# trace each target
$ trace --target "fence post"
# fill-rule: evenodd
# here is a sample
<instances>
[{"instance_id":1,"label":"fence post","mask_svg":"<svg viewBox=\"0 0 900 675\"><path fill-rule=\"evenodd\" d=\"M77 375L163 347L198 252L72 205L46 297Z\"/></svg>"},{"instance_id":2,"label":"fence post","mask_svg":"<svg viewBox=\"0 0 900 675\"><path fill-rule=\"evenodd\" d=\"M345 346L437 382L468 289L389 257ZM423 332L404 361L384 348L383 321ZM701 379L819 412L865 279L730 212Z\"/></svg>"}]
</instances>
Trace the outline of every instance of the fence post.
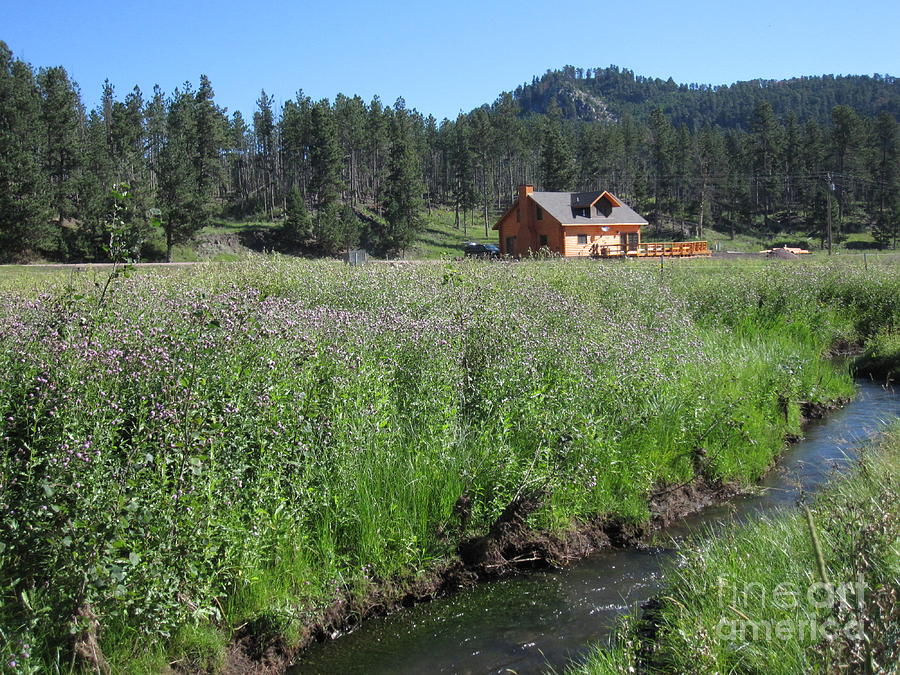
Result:
<instances>
[{"instance_id":1,"label":"fence post","mask_svg":"<svg viewBox=\"0 0 900 675\"><path fill-rule=\"evenodd\" d=\"M864 255L864 264L866 272L868 270L867 259L867 252L864 252L863 257Z\"/></svg>"}]
</instances>

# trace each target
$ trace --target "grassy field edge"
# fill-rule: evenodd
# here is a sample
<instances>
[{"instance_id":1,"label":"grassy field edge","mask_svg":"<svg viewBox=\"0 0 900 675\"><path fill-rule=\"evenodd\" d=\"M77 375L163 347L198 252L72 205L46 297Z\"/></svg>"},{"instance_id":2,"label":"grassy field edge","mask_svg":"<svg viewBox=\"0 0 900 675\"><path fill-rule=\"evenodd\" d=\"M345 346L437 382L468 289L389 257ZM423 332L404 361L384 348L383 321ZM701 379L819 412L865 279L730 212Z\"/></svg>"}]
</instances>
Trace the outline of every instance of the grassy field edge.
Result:
<instances>
[{"instance_id":1,"label":"grassy field edge","mask_svg":"<svg viewBox=\"0 0 900 675\"><path fill-rule=\"evenodd\" d=\"M668 588L646 605L642 617L626 617L611 647L597 647L586 662L567 671L574 674L757 672L764 673L836 672L894 673L900 656L896 637L900 631L900 612L897 605L900 586L900 424L895 426L866 448L851 474L837 478L806 507L770 517L734 529L714 541L687 552L669 572Z\"/></svg>"}]
</instances>

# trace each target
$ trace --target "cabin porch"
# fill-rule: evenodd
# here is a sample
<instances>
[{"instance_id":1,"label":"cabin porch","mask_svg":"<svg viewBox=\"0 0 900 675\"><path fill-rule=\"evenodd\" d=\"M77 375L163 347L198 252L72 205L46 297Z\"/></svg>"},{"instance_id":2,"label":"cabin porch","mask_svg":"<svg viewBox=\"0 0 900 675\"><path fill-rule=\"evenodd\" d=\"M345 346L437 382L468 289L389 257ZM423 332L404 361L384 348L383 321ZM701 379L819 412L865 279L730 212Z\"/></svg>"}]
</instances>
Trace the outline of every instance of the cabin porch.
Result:
<instances>
[{"instance_id":1,"label":"cabin porch","mask_svg":"<svg viewBox=\"0 0 900 675\"><path fill-rule=\"evenodd\" d=\"M598 246L596 256L603 258L628 257L670 257L711 256L707 241L691 241L689 242L644 242L628 245L617 244Z\"/></svg>"}]
</instances>

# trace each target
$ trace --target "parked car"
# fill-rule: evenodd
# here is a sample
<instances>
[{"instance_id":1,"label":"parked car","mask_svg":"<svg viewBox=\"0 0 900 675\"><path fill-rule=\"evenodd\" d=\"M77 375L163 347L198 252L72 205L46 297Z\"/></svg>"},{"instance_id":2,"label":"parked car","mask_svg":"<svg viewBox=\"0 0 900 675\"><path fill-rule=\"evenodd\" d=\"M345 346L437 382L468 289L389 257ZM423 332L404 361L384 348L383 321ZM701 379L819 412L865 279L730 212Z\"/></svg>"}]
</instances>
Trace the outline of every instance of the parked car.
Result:
<instances>
[{"instance_id":1,"label":"parked car","mask_svg":"<svg viewBox=\"0 0 900 675\"><path fill-rule=\"evenodd\" d=\"M501 254L499 247L493 244L482 244L475 242L466 242L463 247L466 256L485 258L499 258Z\"/></svg>"}]
</instances>

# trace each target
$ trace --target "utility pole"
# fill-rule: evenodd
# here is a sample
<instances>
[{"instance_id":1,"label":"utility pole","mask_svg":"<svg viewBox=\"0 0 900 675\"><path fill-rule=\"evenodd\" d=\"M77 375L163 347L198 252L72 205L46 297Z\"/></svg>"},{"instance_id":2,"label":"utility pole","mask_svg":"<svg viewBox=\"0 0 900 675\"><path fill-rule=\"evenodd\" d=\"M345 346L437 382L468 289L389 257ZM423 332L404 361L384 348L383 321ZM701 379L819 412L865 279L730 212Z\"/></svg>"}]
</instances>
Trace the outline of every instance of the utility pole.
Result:
<instances>
[{"instance_id":1,"label":"utility pole","mask_svg":"<svg viewBox=\"0 0 900 675\"><path fill-rule=\"evenodd\" d=\"M827 175L826 193L827 211L827 227L826 232L828 256L832 255L832 226L831 203L831 193L833 189L833 184L831 178L831 174L830 171Z\"/></svg>"}]
</instances>

